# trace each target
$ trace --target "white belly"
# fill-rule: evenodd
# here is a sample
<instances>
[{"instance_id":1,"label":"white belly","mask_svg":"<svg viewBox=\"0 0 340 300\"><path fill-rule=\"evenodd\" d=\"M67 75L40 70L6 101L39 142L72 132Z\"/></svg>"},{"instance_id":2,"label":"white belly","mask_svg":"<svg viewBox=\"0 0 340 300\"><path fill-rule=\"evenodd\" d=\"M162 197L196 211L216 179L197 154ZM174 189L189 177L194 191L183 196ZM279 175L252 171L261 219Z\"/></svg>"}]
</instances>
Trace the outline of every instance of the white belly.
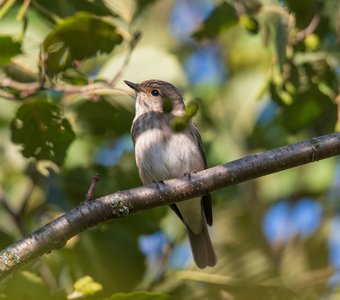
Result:
<instances>
[{"instance_id":1,"label":"white belly","mask_svg":"<svg viewBox=\"0 0 340 300\"><path fill-rule=\"evenodd\" d=\"M153 129L143 132L138 138L135 145L136 161L138 166L141 178L144 184L183 176L187 173L194 171L198 171L204 168L203 161L199 150L194 142L184 133L172 133L165 137L159 129Z\"/></svg>"}]
</instances>

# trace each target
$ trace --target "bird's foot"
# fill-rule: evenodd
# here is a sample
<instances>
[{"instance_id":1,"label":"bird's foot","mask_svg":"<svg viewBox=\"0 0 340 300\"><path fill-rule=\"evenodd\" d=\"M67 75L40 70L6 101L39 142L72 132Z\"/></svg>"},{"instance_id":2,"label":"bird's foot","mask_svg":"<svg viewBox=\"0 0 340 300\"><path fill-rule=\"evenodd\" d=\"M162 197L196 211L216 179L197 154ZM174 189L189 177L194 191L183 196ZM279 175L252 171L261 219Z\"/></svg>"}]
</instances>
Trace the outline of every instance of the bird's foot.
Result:
<instances>
[{"instance_id":1,"label":"bird's foot","mask_svg":"<svg viewBox=\"0 0 340 300\"><path fill-rule=\"evenodd\" d=\"M165 185L165 182L163 180L159 180L157 181L153 181L153 183L160 184L161 185Z\"/></svg>"},{"instance_id":2,"label":"bird's foot","mask_svg":"<svg viewBox=\"0 0 340 300\"><path fill-rule=\"evenodd\" d=\"M197 174L197 171L189 171L191 172L186 172L185 171L184 176L187 176L190 181L191 179L192 174Z\"/></svg>"}]
</instances>

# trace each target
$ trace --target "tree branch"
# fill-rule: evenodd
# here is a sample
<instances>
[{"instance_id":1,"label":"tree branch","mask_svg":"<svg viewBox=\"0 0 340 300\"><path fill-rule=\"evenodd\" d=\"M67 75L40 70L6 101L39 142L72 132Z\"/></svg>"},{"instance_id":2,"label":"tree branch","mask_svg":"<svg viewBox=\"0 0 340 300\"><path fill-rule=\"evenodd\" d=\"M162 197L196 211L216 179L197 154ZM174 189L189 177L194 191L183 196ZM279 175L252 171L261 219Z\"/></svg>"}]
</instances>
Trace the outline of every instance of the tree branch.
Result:
<instances>
[{"instance_id":1,"label":"tree branch","mask_svg":"<svg viewBox=\"0 0 340 300\"><path fill-rule=\"evenodd\" d=\"M322 12L324 4L322 0L320 0L316 3L315 12L315 13L313 17L308 26L297 33L295 37L294 42L296 44L303 40L304 39L309 35L313 33L317 28L321 20L322 14Z\"/></svg>"},{"instance_id":2,"label":"tree branch","mask_svg":"<svg viewBox=\"0 0 340 300\"><path fill-rule=\"evenodd\" d=\"M108 220L125 216L135 212L188 199L232 185L262 176L323 159L340 154L340 133L333 133L319 137L267 151L259 154L255 154L224 164L213 167L193 174L190 178L186 177L165 181L163 185L157 183L111 194L94 200L85 202L65 214L42 227L27 237L9 246L0 252L0 278L7 276L16 268L25 264L41 255L64 246L67 240L88 228Z\"/></svg>"}]
</instances>

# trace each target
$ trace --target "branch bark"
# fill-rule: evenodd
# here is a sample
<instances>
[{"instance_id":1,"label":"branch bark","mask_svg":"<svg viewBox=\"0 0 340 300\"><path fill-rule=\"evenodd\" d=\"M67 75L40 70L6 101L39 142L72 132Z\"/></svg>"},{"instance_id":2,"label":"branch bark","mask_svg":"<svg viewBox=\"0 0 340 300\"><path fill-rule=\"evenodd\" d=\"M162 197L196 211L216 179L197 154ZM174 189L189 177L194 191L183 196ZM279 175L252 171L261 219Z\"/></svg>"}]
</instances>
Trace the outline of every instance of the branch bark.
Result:
<instances>
[{"instance_id":1,"label":"branch bark","mask_svg":"<svg viewBox=\"0 0 340 300\"><path fill-rule=\"evenodd\" d=\"M294 144L288 145L261 153L252 155L224 164L213 167L193 174L189 177L179 178L149 185L115 193L101 197L92 201L87 201L42 227L25 238L9 246L0 252L0 278L4 278L16 268L25 264L37 257L56 249L63 247L68 239L89 228L111 219L123 217L135 212L192 198L203 194L207 191L213 191L259 177L323 159L340 154L340 133L333 133Z\"/></svg>"}]
</instances>

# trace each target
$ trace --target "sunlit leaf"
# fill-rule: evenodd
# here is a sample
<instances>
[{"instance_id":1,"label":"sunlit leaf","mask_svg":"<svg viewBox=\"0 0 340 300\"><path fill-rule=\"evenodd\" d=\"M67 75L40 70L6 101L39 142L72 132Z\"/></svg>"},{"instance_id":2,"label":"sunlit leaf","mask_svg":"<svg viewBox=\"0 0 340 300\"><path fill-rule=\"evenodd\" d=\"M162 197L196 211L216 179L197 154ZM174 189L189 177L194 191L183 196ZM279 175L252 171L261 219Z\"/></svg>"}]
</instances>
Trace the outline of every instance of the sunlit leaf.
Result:
<instances>
[{"instance_id":1,"label":"sunlit leaf","mask_svg":"<svg viewBox=\"0 0 340 300\"><path fill-rule=\"evenodd\" d=\"M72 66L72 62L91 57L99 53L107 53L112 51L114 47L121 43L123 39L117 32L116 27L112 24L91 14L80 12L73 16L65 19L58 23L56 27L46 38L43 44L43 49L46 56L45 64L47 73L53 75Z\"/></svg>"},{"instance_id":2,"label":"sunlit leaf","mask_svg":"<svg viewBox=\"0 0 340 300\"><path fill-rule=\"evenodd\" d=\"M320 46L320 38L315 34L310 34L305 38L304 43L307 49L311 51L313 51L317 50Z\"/></svg>"},{"instance_id":3,"label":"sunlit leaf","mask_svg":"<svg viewBox=\"0 0 340 300\"><path fill-rule=\"evenodd\" d=\"M11 36L3 35L1 36L0 37L0 67L2 67L6 65L10 62L12 58L21 53L21 43L17 41L14 40Z\"/></svg>"},{"instance_id":4,"label":"sunlit leaf","mask_svg":"<svg viewBox=\"0 0 340 300\"><path fill-rule=\"evenodd\" d=\"M199 102L196 100L194 100L189 103L188 104L186 108L185 115L187 118L191 118L196 115L197 111L198 113L199 106Z\"/></svg>"},{"instance_id":5,"label":"sunlit leaf","mask_svg":"<svg viewBox=\"0 0 340 300\"><path fill-rule=\"evenodd\" d=\"M68 120L63 116L58 106L44 99L34 99L24 103L18 110L15 117L11 123L12 139L13 142L21 145L23 155L28 158L33 157L39 160L50 160L58 164L61 164L66 154L66 150L74 139L75 135Z\"/></svg>"},{"instance_id":6,"label":"sunlit leaf","mask_svg":"<svg viewBox=\"0 0 340 300\"><path fill-rule=\"evenodd\" d=\"M101 284L94 281L92 277L88 276L86 276L78 279L74 284L74 289L79 292L83 295L92 295L102 290L103 288Z\"/></svg>"},{"instance_id":7,"label":"sunlit leaf","mask_svg":"<svg viewBox=\"0 0 340 300\"><path fill-rule=\"evenodd\" d=\"M258 33L259 29L259 24L257 20L253 17L248 15L242 15L239 20L241 26L243 27L251 33L254 34Z\"/></svg>"}]
</instances>

